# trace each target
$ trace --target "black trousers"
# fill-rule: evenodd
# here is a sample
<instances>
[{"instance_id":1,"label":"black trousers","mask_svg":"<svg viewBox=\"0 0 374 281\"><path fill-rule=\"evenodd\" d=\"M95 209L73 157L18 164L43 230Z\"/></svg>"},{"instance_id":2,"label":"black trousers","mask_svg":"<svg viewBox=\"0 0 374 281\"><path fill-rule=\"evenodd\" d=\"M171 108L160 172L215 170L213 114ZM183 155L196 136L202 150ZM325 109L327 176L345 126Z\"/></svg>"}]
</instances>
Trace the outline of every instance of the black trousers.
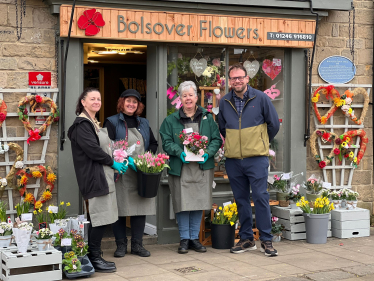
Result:
<instances>
[{"instance_id":1,"label":"black trousers","mask_svg":"<svg viewBox=\"0 0 374 281\"><path fill-rule=\"evenodd\" d=\"M96 227L92 227L90 223L89 229L88 242L88 247L89 245L90 252L97 252L101 250L101 242L105 232L105 227L106 229L107 225L98 226Z\"/></svg>"},{"instance_id":2,"label":"black trousers","mask_svg":"<svg viewBox=\"0 0 374 281\"><path fill-rule=\"evenodd\" d=\"M146 220L146 216L142 216L132 216L130 217L131 229L131 238L140 241L142 241L143 237ZM121 216L118 219L112 226L114 235L116 240L125 239L126 237L126 217Z\"/></svg>"}]
</instances>

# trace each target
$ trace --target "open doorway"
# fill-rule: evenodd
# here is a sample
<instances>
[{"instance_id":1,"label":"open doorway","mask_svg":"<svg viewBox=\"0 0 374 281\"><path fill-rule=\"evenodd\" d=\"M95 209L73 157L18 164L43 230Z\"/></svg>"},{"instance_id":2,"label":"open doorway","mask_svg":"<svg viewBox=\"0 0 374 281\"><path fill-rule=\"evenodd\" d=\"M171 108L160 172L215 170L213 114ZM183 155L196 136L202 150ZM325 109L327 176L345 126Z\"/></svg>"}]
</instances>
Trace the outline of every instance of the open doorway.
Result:
<instances>
[{"instance_id":1,"label":"open doorway","mask_svg":"<svg viewBox=\"0 0 374 281\"><path fill-rule=\"evenodd\" d=\"M116 106L118 99L122 92L128 89L136 89L141 95L142 101L147 107L147 100L146 96L147 90L147 45L141 45L107 44L99 43L83 43L84 57L84 88L89 87L94 87L99 89L102 95L102 107L98 114L97 118L102 124L107 117L117 114ZM144 109L142 117L145 117L146 111Z\"/></svg>"}]
</instances>

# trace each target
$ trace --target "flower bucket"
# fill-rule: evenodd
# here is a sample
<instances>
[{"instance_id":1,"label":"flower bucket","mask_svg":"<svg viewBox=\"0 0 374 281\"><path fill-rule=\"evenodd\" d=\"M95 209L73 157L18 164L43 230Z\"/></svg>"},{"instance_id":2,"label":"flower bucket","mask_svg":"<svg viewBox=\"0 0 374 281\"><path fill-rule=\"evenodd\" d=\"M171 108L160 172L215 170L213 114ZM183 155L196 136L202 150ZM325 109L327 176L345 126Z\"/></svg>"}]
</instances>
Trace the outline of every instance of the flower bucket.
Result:
<instances>
[{"instance_id":1,"label":"flower bucket","mask_svg":"<svg viewBox=\"0 0 374 281\"><path fill-rule=\"evenodd\" d=\"M310 207L313 208L314 204L311 202L314 202L317 198L321 198L322 196L322 194L312 194L306 193L306 197L309 202Z\"/></svg>"},{"instance_id":2,"label":"flower bucket","mask_svg":"<svg viewBox=\"0 0 374 281\"><path fill-rule=\"evenodd\" d=\"M50 248L52 243L52 239L36 239L36 243L38 247L38 251L45 251L50 250Z\"/></svg>"},{"instance_id":3,"label":"flower bucket","mask_svg":"<svg viewBox=\"0 0 374 281\"><path fill-rule=\"evenodd\" d=\"M304 219L305 219L306 235L306 239L307 243L316 244L325 244L327 241L328 224L329 220L329 213L325 214L313 214L303 213Z\"/></svg>"},{"instance_id":4,"label":"flower bucket","mask_svg":"<svg viewBox=\"0 0 374 281\"><path fill-rule=\"evenodd\" d=\"M235 225L231 226L230 224L216 224L212 223L211 226L212 248L219 249L229 249L234 246L235 238Z\"/></svg>"},{"instance_id":5,"label":"flower bucket","mask_svg":"<svg viewBox=\"0 0 374 281\"><path fill-rule=\"evenodd\" d=\"M193 162L197 162L204 161L204 158L202 156L198 155L195 154L187 150L187 149L184 145L184 151L186 154L185 160L189 162L189 161Z\"/></svg>"},{"instance_id":6,"label":"flower bucket","mask_svg":"<svg viewBox=\"0 0 374 281\"><path fill-rule=\"evenodd\" d=\"M273 234L272 242L280 242L281 240L281 234L283 233L281 233L278 235Z\"/></svg>"},{"instance_id":7,"label":"flower bucket","mask_svg":"<svg viewBox=\"0 0 374 281\"><path fill-rule=\"evenodd\" d=\"M162 172L158 173L151 174L149 173L145 173L139 170L137 170L138 191L138 195L142 197L148 198L152 198L156 196L157 196L158 189L161 177Z\"/></svg>"},{"instance_id":8,"label":"flower bucket","mask_svg":"<svg viewBox=\"0 0 374 281\"><path fill-rule=\"evenodd\" d=\"M5 236L0 236L0 248L9 247L11 242L12 236L13 235L7 235Z\"/></svg>"},{"instance_id":9,"label":"flower bucket","mask_svg":"<svg viewBox=\"0 0 374 281\"><path fill-rule=\"evenodd\" d=\"M279 192L279 190L276 194L276 197L279 202L279 206L282 207L287 207L289 206L289 202L286 198L288 194L288 193Z\"/></svg>"}]
</instances>

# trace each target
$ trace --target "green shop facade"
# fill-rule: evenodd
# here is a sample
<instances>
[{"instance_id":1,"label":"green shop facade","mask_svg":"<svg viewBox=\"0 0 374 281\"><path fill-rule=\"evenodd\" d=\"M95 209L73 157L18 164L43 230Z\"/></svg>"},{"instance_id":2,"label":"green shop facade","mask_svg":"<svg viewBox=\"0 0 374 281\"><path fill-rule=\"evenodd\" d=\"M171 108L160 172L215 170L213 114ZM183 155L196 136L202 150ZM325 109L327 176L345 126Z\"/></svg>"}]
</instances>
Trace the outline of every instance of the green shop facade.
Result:
<instances>
[{"instance_id":1,"label":"green shop facade","mask_svg":"<svg viewBox=\"0 0 374 281\"><path fill-rule=\"evenodd\" d=\"M222 0L210 1L205 0L179 1L121 1L117 0L93 1L77 1L73 17L66 68L65 128L69 127L75 119L75 107L78 96L86 86L97 86L103 94L104 106L98 117L102 121L107 117L116 113L116 102L122 89L135 88L141 92L146 104L145 117L149 120L152 130L159 142L159 151L163 150L158 130L164 118L178 107L179 101L174 89L185 80L195 81L199 88L199 103L216 113L219 101L229 89L227 72L230 65L240 62L246 67L250 76L250 85L265 92L272 101L278 113L282 127L271 146L276 153L270 164L270 174L292 171L296 174L306 175L306 158L307 150L304 144L306 117L307 77L307 56L313 45L317 17L311 13L310 2L294 1L231 0L229 4ZM157 199L157 214L147 218L147 226L153 229L150 233L157 234L159 244L179 242L179 234L171 203L166 173L160 184ZM58 200L71 202L71 216L82 213L84 204L76 182L69 139L66 139L63 150L58 151ZM65 52L72 9L72 1L48 0L52 14L59 14L60 40L64 42L64 48L60 49L61 55ZM350 10L352 1L333 0L329 1L313 1L313 9L318 12L320 19L328 16L329 10ZM213 192L213 202L217 204L233 200L229 179L216 176ZM93 28L79 24L79 19L93 9L101 15L103 22L89 21ZM103 85L103 76L112 78L120 71L127 71L125 75ZM135 63L126 62L121 55L137 57ZM106 61L100 61L105 53L114 54ZM116 88L108 87L120 83Z\"/></svg>"}]
</instances>

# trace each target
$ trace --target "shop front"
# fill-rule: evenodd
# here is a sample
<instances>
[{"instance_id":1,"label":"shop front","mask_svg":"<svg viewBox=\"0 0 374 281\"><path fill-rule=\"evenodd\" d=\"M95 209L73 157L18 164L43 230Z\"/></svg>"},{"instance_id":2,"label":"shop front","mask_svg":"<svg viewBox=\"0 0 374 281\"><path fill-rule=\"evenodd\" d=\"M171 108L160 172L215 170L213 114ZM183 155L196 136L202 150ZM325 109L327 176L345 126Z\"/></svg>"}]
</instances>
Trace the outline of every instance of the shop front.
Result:
<instances>
[{"instance_id":1,"label":"shop front","mask_svg":"<svg viewBox=\"0 0 374 281\"><path fill-rule=\"evenodd\" d=\"M211 111L215 117L218 113L219 101L230 89L227 72L230 65L240 62L247 69L251 87L264 91L270 98L278 113L281 129L269 147L276 152L270 163L270 174L292 171L305 177L307 152L304 146L306 87L306 50L313 46L316 21L311 13L302 9L292 9L256 8L250 9L244 4L227 6L217 4L212 11L206 7L177 1L170 1L170 7L160 8L158 0L156 6L121 6L99 7L95 5L75 7L70 38L69 54L66 67L67 77L65 112L67 127L73 123L75 106L78 96L85 87L97 87L101 91L103 103L98 119L102 122L108 117L116 113L116 101L123 90L134 88L140 92L146 106L144 116L149 120L151 128L159 142L159 151L162 149L158 130L165 117L179 108L180 102L176 89L182 81L191 80L197 84L199 95L198 103ZM147 218L148 226L158 233L158 244L179 242L179 235L173 212L166 174L159 188L157 199L157 216ZM59 151L59 200L69 200L76 208L75 213L80 213L83 205L75 179L69 140L65 140L64 151ZM217 165L213 202L219 204L233 199L229 181L225 176L224 165ZM59 8L60 18L60 38L67 41L72 6L62 4Z\"/></svg>"}]
</instances>

